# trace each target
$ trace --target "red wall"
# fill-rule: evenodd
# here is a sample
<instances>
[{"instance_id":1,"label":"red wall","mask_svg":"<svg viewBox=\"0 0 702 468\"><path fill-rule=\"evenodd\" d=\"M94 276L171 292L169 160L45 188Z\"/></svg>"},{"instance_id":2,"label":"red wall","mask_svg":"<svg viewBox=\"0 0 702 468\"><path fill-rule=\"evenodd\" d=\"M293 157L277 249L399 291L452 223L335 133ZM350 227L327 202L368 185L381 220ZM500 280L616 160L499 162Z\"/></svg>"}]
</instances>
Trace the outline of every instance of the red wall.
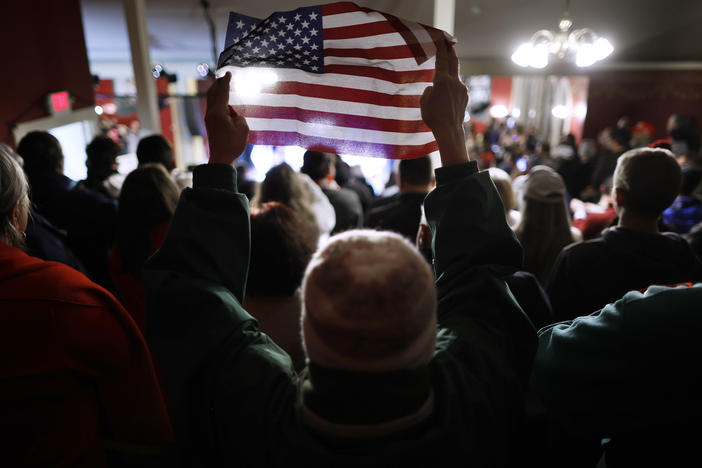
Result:
<instances>
[{"instance_id":1,"label":"red wall","mask_svg":"<svg viewBox=\"0 0 702 468\"><path fill-rule=\"evenodd\" d=\"M608 126L615 125L620 117L627 116L635 122L639 120L650 121L656 128L656 138L666 137L666 121L671 114L678 113L696 116L699 123L702 124L702 69L693 71L613 71L594 73L590 75L590 82L587 113L584 132L584 137L595 138L598 132Z\"/></svg>"},{"instance_id":2,"label":"red wall","mask_svg":"<svg viewBox=\"0 0 702 468\"><path fill-rule=\"evenodd\" d=\"M2 23L0 30L0 61L2 68L0 75L0 141L13 144L9 123L16 123L48 116L44 107L44 97L48 92L68 90L73 99L73 110L94 105L93 85L87 58L79 0L36 0L3 2Z\"/></svg>"}]
</instances>

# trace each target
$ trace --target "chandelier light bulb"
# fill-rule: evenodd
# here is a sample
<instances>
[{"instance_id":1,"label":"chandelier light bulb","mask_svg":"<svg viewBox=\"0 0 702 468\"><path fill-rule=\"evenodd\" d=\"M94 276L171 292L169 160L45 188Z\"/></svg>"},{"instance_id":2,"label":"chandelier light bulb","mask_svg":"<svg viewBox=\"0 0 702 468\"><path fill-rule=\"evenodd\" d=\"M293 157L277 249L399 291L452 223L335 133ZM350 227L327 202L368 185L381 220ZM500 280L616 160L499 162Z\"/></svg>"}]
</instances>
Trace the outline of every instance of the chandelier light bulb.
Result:
<instances>
[{"instance_id":1,"label":"chandelier light bulb","mask_svg":"<svg viewBox=\"0 0 702 468\"><path fill-rule=\"evenodd\" d=\"M522 67L545 68L554 56L557 61L571 60L579 67L587 67L607 57L614 51L614 47L606 38L600 37L592 30L587 28L572 30L573 23L568 11L569 2L567 2L565 11L559 22L557 31L541 30L533 34L529 42L521 44L511 56L513 62Z\"/></svg>"},{"instance_id":2,"label":"chandelier light bulb","mask_svg":"<svg viewBox=\"0 0 702 468\"><path fill-rule=\"evenodd\" d=\"M565 119L569 117L571 113L569 108L567 106L563 105L557 105L552 108L552 113L553 117L560 119Z\"/></svg>"}]
</instances>

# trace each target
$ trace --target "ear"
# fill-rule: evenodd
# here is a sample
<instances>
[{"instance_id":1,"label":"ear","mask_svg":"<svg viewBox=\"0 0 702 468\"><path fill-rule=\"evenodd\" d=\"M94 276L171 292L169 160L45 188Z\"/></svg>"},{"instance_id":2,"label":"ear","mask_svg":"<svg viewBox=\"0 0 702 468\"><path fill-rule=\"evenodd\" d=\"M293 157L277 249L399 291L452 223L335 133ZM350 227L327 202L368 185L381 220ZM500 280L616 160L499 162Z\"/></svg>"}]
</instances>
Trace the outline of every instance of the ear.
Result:
<instances>
[{"instance_id":1,"label":"ear","mask_svg":"<svg viewBox=\"0 0 702 468\"><path fill-rule=\"evenodd\" d=\"M17 202L13 207L10 212L10 219L12 224L18 232L23 233L26 231L28 218L28 214L22 202Z\"/></svg>"},{"instance_id":2,"label":"ear","mask_svg":"<svg viewBox=\"0 0 702 468\"><path fill-rule=\"evenodd\" d=\"M626 193L622 190L618 188L614 187L613 186L612 193L612 199L614 200L615 208L619 209L625 206Z\"/></svg>"}]
</instances>

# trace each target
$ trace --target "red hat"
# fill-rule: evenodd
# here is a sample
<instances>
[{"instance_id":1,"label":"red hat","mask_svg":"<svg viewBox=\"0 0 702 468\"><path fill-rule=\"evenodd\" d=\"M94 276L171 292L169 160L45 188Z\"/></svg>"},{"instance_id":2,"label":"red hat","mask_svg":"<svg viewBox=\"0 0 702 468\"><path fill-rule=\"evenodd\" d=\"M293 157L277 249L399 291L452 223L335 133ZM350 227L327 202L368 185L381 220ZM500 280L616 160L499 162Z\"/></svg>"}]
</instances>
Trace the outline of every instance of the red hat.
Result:
<instances>
[{"instance_id":1,"label":"red hat","mask_svg":"<svg viewBox=\"0 0 702 468\"><path fill-rule=\"evenodd\" d=\"M655 128L650 122L642 121L638 121L632 128L632 133L647 133L651 137L655 132Z\"/></svg>"}]
</instances>

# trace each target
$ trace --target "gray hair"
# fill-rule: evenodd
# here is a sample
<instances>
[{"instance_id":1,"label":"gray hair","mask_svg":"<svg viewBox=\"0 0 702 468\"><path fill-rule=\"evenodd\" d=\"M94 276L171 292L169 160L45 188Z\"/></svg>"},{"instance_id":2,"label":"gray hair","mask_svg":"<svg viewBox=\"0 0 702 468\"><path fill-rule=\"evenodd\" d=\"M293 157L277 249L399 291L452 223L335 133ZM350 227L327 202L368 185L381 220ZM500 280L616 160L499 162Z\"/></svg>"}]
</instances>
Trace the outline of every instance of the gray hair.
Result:
<instances>
[{"instance_id":1,"label":"gray hair","mask_svg":"<svg viewBox=\"0 0 702 468\"><path fill-rule=\"evenodd\" d=\"M5 145L0 145L0 240L13 247L24 248L24 233L19 232L12 223L11 214L14 207L19 203L21 208L28 211L29 209L29 186L25 175L22 168L15 157L13 151Z\"/></svg>"}]
</instances>

